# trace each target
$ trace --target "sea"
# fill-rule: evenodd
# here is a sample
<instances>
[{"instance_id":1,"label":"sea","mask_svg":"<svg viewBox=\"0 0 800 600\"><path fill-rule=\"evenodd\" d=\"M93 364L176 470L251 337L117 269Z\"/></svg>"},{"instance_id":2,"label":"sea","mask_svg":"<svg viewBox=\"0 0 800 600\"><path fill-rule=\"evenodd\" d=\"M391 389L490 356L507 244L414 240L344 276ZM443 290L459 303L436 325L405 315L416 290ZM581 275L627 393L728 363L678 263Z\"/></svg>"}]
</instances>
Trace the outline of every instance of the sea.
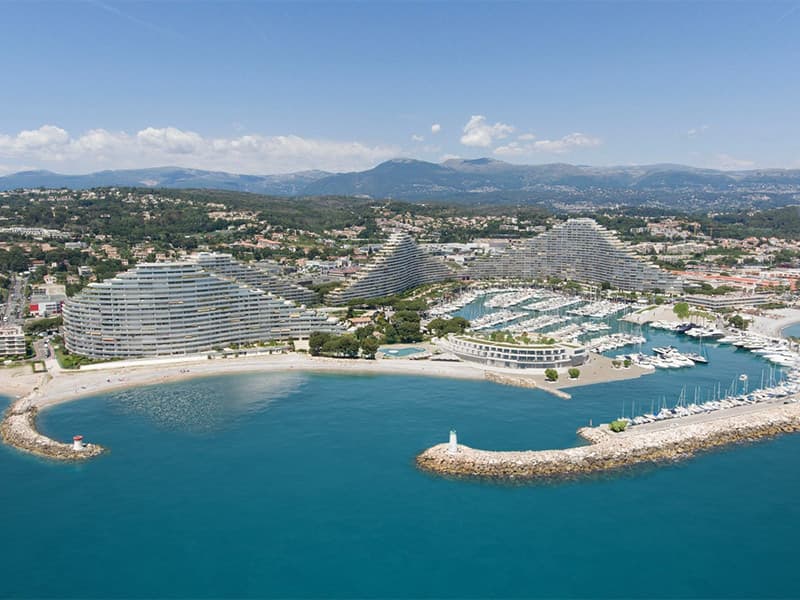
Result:
<instances>
[{"instance_id":1,"label":"sea","mask_svg":"<svg viewBox=\"0 0 800 600\"><path fill-rule=\"evenodd\" d=\"M738 385L741 373L753 384L781 376L758 356L729 346L704 344L710 365L659 372L633 380L574 388L568 401L540 391L482 382L408 376L280 373L218 376L104 394L57 406L42 413L39 424L46 434L65 440L78 433L109 448L109 454L81 464L59 464L0 446L0 526L3 548L0 572L0 597L145 597L394 598L409 597L660 598L787 598L800 596L800 571L794 566L800 530L800 434L708 451L685 461L554 483L507 483L443 478L418 471L413 460L422 449L446 441L450 429L456 429L461 443L488 449L557 449L580 443L575 432L581 426L649 410L652 405ZM698 341L663 331L646 331L649 344L699 349Z\"/></svg>"}]
</instances>

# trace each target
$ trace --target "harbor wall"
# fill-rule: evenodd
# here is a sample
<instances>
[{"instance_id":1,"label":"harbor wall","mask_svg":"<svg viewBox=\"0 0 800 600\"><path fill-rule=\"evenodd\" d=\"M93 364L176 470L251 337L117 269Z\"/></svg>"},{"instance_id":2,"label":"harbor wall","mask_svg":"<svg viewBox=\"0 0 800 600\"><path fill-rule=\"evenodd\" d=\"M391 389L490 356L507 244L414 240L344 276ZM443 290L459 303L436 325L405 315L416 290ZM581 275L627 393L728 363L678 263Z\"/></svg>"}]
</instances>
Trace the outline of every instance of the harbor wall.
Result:
<instances>
[{"instance_id":1,"label":"harbor wall","mask_svg":"<svg viewBox=\"0 0 800 600\"><path fill-rule=\"evenodd\" d=\"M669 427L652 431L612 433L607 425L579 430L578 434L591 443L587 445L564 449L533 451L494 451L474 449L460 444L456 453L448 453L447 443L434 446L417 455L416 464L423 470L441 475L472 477L505 480L540 480L566 478L610 471L645 463L655 463L685 459L701 451L724 445L747 442L784 433L800 431L800 403L793 402L788 404L771 404L758 411L673 424Z\"/></svg>"}]
</instances>

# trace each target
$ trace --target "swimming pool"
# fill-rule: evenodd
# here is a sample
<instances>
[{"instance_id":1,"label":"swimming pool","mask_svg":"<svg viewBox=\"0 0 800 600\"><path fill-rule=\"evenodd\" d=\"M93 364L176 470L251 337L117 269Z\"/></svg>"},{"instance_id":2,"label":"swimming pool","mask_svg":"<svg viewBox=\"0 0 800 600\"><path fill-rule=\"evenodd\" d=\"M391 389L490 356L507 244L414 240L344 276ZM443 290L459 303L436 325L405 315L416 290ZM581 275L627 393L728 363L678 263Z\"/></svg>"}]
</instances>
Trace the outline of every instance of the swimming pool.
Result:
<instances>
[{"instance_id":1,"label":"swimming pool","mask_svg":"<svg viewBox=\"0 0 800 600\"><path fill-rule=\"evenodd\" d=\"M383 353L385 358L401 358L420 353L425 352L425 348L414 347L394 348L391 346L380 346L379 351Z\"/></svg>"}]
</instances>

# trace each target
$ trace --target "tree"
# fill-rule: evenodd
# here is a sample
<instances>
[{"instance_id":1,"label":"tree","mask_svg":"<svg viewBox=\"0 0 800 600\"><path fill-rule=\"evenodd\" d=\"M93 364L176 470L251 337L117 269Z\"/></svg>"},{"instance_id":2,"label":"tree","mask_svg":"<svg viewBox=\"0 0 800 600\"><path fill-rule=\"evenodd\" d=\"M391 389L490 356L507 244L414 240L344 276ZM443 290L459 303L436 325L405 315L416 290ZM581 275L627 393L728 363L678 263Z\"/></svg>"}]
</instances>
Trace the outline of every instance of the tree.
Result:
<instances>
[{"instance_id":1,"label":"tree","mask_svg":"<svg viewBox=\"0 0 800 600\"><path fill-rule=\"evenodd\" d=\"M749 321L745 319L739 314L735 314L727 318L729 324L733 327L740 330L746 330L749 324Z\"/></svg>"},{"instance_id":2,"label":"tree","mask_svg":"<svg viewBox=\"0 0 800 600\"><path fill-rule=\"evenodd\" d=\"M545 379L549 382L554 382L558 380L558 372L555 370L557 369L549 368L545 370Z\"/></svg>"},{"instance_id":3,"label":"tree","mask_svg":"<svg viewBox=\"0 0 800 600\"><path fill-rule=\"evenodd\" d=\"M571 380L572 379L577 379L580 375L580 371L578 368L572 367L568 369L568 374Z\"/></svg>"},{"instance_id":4,"label":"tree","mask_svg":"<svg viewBox=\"0 0 800 600\"><path fill-rule=\"evenodd\" d=\"M361 340L361 351L364 358L370 359L374 359L381 343L373 336L369 336Z\"/></svg>"},{"instance_id":5,"label":"tree","mask_svg":"<svg viewBox=\"0 0 800 600\"><path fill-rule=\"evenodd\" d=\"M690 315L690 311L688 303L684 302L677 302L673 308L674 314L680 319L687 319Z\"/></svg>"},{"instance_id":6,"label":"tree","mask_svg":"<svg viewBox=\"0 0 800 600\"><path fill-rule=\"evenodd\" d=\"M319 356L321 353L324 346L331 338L331 334L324 332L312 332L309 337L309 353L313 356Z\"/></svg>"}]
</instances>

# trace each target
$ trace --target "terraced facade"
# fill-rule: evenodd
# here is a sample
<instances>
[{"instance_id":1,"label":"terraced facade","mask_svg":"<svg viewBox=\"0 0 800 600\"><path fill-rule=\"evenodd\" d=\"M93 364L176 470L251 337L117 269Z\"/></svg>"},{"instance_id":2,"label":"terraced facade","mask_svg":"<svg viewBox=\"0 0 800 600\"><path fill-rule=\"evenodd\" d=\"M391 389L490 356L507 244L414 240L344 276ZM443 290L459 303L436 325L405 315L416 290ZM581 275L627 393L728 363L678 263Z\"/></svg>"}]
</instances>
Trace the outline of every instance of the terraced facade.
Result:
<instances>
[{"instance_id":1,"label":"terraced facade","mask_svg":"<svg viewBox=\"0 0 800 600\"><path fill-rule=\"evenodd\" d=\"M617 288L635 291L680 291L682 287L680 279L636 257L615 234L588 218L569 219L534 238L529 239L503 253L477 262L471 269L471 275L477 279L506 278L534 279L551 277L597 284L606 282Z\"/></svg>"},{"instance_id":2,"label":"terraced facade","mask_svg":"<svg viewBox=\"0 0 800 600\"><path fill-rule=\"evenodd\" d=\"M92 283L77 295L67 300L63 309L65 346L70 352L94 358L151 357L200 353L235 343L242 344L279 339L305 338L313 331L340 331L340 326L323 315L257 289L242 285L207 272L194 262L142 264L101 283Z\"/></svg>"},{"instance_id":3,"label":"terraced facade","mask_svg":"<svg viewBox=\"0 0 800 600\"><path fill-rule=\"evenodd\" d=\"M397 294L420 285L442 281L454 277L453 273L443 261L422 251L410 235L403 233L394 233L371 261L363 267L346 287L335 290L328 295L327 299L330 304L337 305L346 304L349 300L375 298Z\"/></svg>"}]
</instances>

